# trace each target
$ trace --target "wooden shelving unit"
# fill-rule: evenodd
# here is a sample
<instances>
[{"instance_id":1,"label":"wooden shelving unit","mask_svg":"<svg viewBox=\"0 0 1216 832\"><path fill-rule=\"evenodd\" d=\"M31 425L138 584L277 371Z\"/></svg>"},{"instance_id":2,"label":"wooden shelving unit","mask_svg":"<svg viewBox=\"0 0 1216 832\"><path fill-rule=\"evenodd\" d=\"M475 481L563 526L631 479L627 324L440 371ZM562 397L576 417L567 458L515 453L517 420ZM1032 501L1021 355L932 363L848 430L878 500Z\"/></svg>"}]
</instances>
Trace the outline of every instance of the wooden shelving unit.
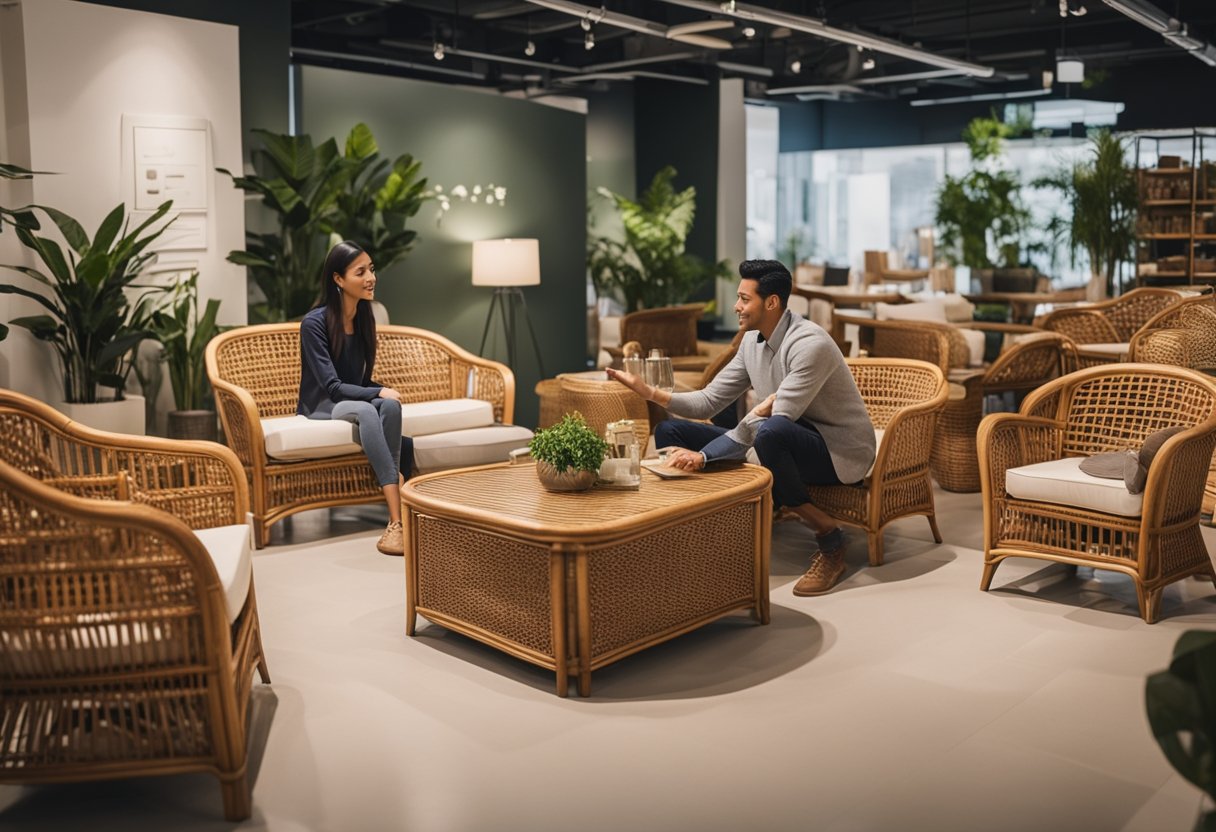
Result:
<instances>
[{"instance_id":1,"label":"wooden shelving unit","mask_svg":"<svg viewBox=\"0 0 1216 832\"><path fill-rule=\"evenodd\" d=\"M1140 198L1137 226L1136 271L1138 285L1166 285L1182 283L1216 283L1216 134L1195 129L1190 135L1137 135L1136 140L1137 181ZM1174 154L1177 165L1158 166L1163 159L1162 143L1189 142L1191 154ZM1141 167L1142 163L1151 163L1154 167Z\"/></svg>"}]
</instances>

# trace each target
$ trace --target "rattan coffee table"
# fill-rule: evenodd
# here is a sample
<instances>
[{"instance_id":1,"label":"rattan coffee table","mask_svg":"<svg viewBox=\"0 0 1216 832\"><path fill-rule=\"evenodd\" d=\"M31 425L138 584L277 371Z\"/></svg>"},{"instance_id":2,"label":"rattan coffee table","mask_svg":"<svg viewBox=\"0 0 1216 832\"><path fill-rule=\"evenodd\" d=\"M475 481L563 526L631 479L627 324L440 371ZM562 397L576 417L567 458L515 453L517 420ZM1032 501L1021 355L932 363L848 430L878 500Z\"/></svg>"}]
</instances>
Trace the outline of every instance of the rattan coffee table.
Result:
<instances>
[{"instance_id":1,"label":"rattan coffee table","mask_svg":"<svg viewBox=\"0 0 1216 832\"><path fill-rule=\"evenodd\" d=\"M748 464L666 481L644 471L640 490L550 493L541 488L532 464L491 466L436 473L409 480L402 492L407 596L406 633L413 637L418 615L524 660L555 671L558 696L566 696L570 674L577 675L579 695L589 695L591 671L692 630L736 610L750 610L762 625L769 622L768 572L771 531L770 472Z\"/></svg>"}]
</instances>

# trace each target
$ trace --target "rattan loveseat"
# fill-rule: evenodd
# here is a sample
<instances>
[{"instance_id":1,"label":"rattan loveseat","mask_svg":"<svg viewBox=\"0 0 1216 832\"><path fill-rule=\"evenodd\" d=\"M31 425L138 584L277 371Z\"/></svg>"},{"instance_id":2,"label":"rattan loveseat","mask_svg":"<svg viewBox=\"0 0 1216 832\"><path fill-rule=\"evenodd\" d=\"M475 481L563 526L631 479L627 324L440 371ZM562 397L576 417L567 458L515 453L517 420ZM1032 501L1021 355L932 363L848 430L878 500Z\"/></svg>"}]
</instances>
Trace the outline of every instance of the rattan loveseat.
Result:
<instances>
[{"instance_id":1,"label":"rattan loveseat","mask_svg":"<svg viewBox=\"0 0 1216 832\"><path fill-rule=\"evenodd\" d=\"M233 452L218 444L103 433L81 426L46 405L10 391L0 390L0 631L0 783L19 784L80 781L201 771L216 775L221 783L225 817L233 822L251 816L246 725L254 670L268 683L253 583L245 476Z\"/></svg>"},{"instance_id":2,"label":"rattan loveseat","mask_svg":"<svg viewBox=\"0 0 1216 832\"><path fill-rule=\"evenodd\" d=\"M301 375L299 323L247 326L220 334L207 345L206 363L227 441L240 459L249 479L258 547L268 544L272 524L292 514L309 509L378 502L384 497L365 455L354 441L355 431L339 452L293 459L277 459L268 454L266 421L295 416ZM428 451L427 444L449 442L451 465L415 464L419 472L506 460L510 449L527 445L532 432L513 425L514 375L505 365L469 353L441 335L415 327L379 326L374 379L400 392L404 407L418 403L454 401L489 402L493 423L453 438L454 431L415 438L416 462Z\"/></svg>"}]
</instances>

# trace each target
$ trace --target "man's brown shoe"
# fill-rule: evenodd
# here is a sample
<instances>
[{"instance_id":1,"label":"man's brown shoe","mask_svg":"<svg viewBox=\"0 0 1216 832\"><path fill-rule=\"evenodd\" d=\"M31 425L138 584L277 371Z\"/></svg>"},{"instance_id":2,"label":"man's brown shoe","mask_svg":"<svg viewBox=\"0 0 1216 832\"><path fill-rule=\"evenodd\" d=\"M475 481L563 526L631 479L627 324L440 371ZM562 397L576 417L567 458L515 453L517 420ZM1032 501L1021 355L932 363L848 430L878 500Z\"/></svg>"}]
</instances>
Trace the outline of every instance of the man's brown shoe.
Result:
<instances>
[{"instance_id":1,"label":"man's brown shoe","mask_svg":"<svg viewBox=\"0 0 1216 832\"><path fill-rule=\"evenodd\" d=\"M403 530L401 522L390 522L375 546L384 555L402 556L404 552Z\"/></svg>"},{"instance_id":2,"label":"man's brown shoe","mask_svg":"<svg viewBox=\"0 0 1216 832\"><path fill-rule=\"evenodd\" d=\"M794 586L793 595L805 597L825 594L833 589L845 572L844 554L846 543L843 533L839 528L819 538L820 550L813 555L810 567Z\"/></svg>"}]
</instances>

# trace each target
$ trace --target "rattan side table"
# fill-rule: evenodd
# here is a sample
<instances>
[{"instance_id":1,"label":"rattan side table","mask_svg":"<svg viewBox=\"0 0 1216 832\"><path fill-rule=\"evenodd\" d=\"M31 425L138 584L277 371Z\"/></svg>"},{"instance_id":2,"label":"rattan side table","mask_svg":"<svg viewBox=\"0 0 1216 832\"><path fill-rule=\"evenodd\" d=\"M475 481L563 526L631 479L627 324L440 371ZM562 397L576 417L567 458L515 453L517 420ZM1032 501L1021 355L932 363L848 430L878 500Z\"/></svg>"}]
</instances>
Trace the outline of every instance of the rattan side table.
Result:
<instances>
[{"instance_id":1,"label":"rattan side table","mask_svg":"<svg viewBox=\"0 0 1216 832\"><path fill-rule=\"evenodd\" d=\"M435 473L410 480L402 491L407 602L406 633L414 636L417 615L556 673L557 695L566 696L570 675L576 675L579 695L589 695L592 671L738 610L750 610L761 624L769 623L769 562L771 531L771 475L763 467L744 465L665 481L645 471L639 491L546 492L540 486L532 464L490 466Z\"/></svg>"}]
</instances>

